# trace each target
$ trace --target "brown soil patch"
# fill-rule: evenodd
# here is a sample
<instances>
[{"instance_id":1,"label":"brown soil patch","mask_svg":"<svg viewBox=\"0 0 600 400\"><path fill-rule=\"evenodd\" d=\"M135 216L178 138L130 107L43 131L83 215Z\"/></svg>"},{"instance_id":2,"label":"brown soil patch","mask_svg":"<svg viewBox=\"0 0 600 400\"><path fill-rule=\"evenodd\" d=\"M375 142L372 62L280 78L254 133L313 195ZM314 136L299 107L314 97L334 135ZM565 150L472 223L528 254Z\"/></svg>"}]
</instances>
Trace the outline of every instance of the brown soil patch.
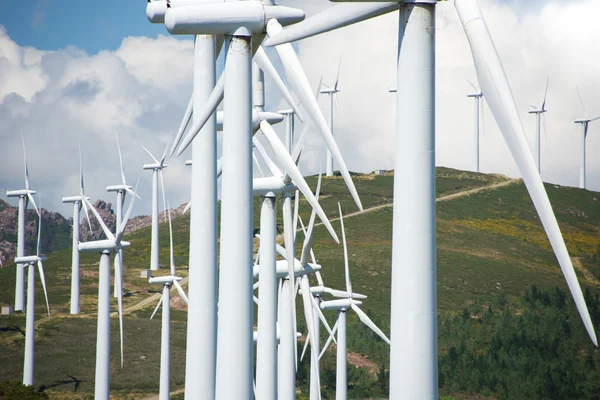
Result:
<instances>
[{"instance_id":1,"label":"brown soil patch","mask_svg":"<svg viewBox=\"0 0 600 400\"><path fill-rule=\"evenodd\" d=\"M571 257L572 262L574 267L577 271L581 272L585 279L589 281L589 282L596 283L596 280L594 276L589 270L585 268L581 262L580 258L575 257Z\"/></svg>"},{"instance_id":2,"label":"brown soil patch","mask_svg":"<svg viewBox=\"0 0 600 400\"><path fill-rule=\"evenodd\" d=\"M349 364L354 366L357 368L364 368L368 370L373 375L377 374L379 368L377 364L376 364L370 360L365 356L357 353L348 352L347 356L347 360Z\"/></svg>"}]
</instances>

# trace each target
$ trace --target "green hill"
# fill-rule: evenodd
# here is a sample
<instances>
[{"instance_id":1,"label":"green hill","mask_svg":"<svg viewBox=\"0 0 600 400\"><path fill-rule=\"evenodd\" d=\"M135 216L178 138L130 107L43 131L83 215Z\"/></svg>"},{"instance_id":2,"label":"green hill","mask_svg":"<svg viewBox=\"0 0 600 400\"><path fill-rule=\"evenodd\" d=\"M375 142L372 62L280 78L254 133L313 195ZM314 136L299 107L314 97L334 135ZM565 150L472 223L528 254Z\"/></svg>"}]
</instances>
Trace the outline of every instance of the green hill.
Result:
<instances>
[{"instance_id":1,"label":"green hill","mask_svg":"<svg viewBox=\"0 0 600 400\"><path fill-rule=\"evenodd\" d=\"M584 398L598 388L592 384L600 381L600 354L590 343L568 293L560 270L527 192L520 180L510 180L506 177L437 168L437 243L440 374L441 393L457 398ZM98 255L82 255L82 316L68 316L70 277L70 249L50 253L45 266L52 312L51 320L45 314L40 285L37 295L36 382L47 387L51 398L90 398L93 392ZM337 201L341 202L344 213L353 289L369 296L362 307L385 332L389 332L390 277L393 176L355 175L354 179L365 210L359 214L340 177L324 179L320 201L332 222L337 216ZM126 237L133 244L125 253L125 367L120 371L118 359L118 320L113 318L113 367L112 382L113 394L119 398L141 398L158 392L160 321L147 319L158 301L157 290L140 277L140 271L149 266L150 228L145 228ZM546 184L553 206L584 289L589 291L588 299L594 322L600 321L599 285L600 193ZM387 382L388 347L351 315L349 319L349 350L353 353L349 363L361 368L349 368L350 395L359 398L385 397ZM24 316L0 317L0 351L6 361L0 364L0 380L21 380L22 370ZM326 285L343 289L343 248L332 240L323 226L316 228L314 248ZM172 389L182 389L184 381L186 312L180 303L172 315ZM181 276L187 276L189 221L184 217L173 220L176 260ZM13 304L15 269L14 265L0 270L0 304ZM324 397L331 398L335 381L335 361L331 353L323 358L323 379ZM308 362L299 364L298 378L301 398L307 394ZM168 257L168 229L161 225L161 260L165 268ZM308 222L310 210L305 200L301 200L300 216ZM255 199L255 228L259 227L258 203ZM309 177L308 182L314 189L317 177ZM336 315L326 315L332 322ZM337 220L333 226L340 232ZM299 330L304 330L299 317Z\"/></svg>"}]
</instances>

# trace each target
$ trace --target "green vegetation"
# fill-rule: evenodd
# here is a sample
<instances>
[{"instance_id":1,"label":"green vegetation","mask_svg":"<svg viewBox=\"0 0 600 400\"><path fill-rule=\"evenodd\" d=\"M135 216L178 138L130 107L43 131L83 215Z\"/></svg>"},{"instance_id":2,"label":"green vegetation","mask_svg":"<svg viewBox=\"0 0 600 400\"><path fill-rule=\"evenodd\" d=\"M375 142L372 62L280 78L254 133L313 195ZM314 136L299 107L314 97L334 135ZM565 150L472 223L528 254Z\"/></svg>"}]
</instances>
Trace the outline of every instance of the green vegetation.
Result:
<instances>
[{"instance_id":1,"label":"green vegetation","mask_svg":"<svg viewBox=\"0 0 600 400\"><path fill-rule=\"evenodd\" d=\"M437 202L437 245L440 376L441 393L451 399L550 398L590 398L600 377L598 369L598 352L591 347L537 215L522 183L504 177L438 168L436 195L445 200ZM45 314L41 286L37 283L36 383L45 386L50 398L89 398L93 394L98 254L82 254L81 300L83 314L76 317L69 316L71 251L65 249L50 254L45 266L52 313L50 321ZM337 218L337 202L342 203L348 242L349 261L354 291L369 295L362 308L384 332L389 333L390 278L392 211L393 176L356 175L354 179L366 213L353 215L357 210L340 177L323 178L321 204L330 219ZM600 271L600 194L583 190L546 185L582 285L587 295L594 323L600 322L598 303ZM122 371L119 366L118 319L112 318L112 387L115 398L143 398L158 391L160 319L148 319L157 302L159 298L125 315L125 365ZM350 396L356 398L386 398L389 347L350 313L348 320L348 331ZM125 309L158 294L159 289L140 277L140 271L149 267L150 228L144 228L126 237L133 244L125 253ZM19 314L11 317L0 317L0 380L21 381L25 318ZM323 226L316 227L314 248L326 285L344 289L343 249L333 241ZM180 303L172 313L172 390L182 390L184 381L186 312ZM189 218L185 217L173 220L176 263L181 276L186 276L189 240ZM334 347L322 358L324 398L332 398L335 388L335 354ZM13 304L15 265L0 269L0 304ZM299 398L308 398L308 361L307 357L298 367ZM161 266L168 267L168 229L161 224ZM449 195L496 184L501 186L449 199ZM305 199L301 199L300 215L306 223L311 213ZM255 199L255 228L259 227L259 199ZM551 384L568 392L540 392ZM525 387L520 394L516 393L514 380ZM563 338L555 352L551 345L556 338ZM314 189L318 177L308 177L307 181ZM298 318L298 330L305 333L302 318ZM567 298L559 308L558 292ZM325 314L332 326L337 315ZM278 203L278 223L281 224L281 203ZM517 374L534 379L517 381ZM339 220L332 224L339 234ZM299 235L298 249L304 239Z\"/></svg>"}]
</instances>

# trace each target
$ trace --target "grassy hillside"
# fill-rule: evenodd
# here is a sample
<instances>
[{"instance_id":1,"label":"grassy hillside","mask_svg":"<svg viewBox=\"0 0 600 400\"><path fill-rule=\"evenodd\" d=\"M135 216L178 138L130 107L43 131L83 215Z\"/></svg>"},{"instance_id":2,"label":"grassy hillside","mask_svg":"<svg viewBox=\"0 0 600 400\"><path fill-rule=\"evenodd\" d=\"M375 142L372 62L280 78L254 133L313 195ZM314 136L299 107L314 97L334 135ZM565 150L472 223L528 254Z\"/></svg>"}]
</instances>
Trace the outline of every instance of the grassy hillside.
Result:
<instances>
[{"instance_id":1,"label":"grassy hillside","mask_svg":"<svg viewBox=\"0 0 600 400\"><path fill-rule=\"evenodd\" d=\"M513 304L513 314L517 312L520 299L533 283L541 289L558 287L566 291L566 285L536 213L522 183L503 177L438 168L437 185L438 306L440 317L451 320L475 304ZM82 316L68 317L70 285L70 249L50 253L45 266L53 315L49 321L43 313L44 307L39 283L37 301L36 382L49 388L55 398L88 398L93 391L95 340L95 321L98 255L82 255ZM365 210L364 214L348 215L357 211L341 178L335 177L323 180L321 203L330 219L337 217L337 201L341 202L344 213L352 279L354 291L369 295L362 307L385 332L389 332L390 275L392 208L393 176L358 175L354 178ZM125 316L125 368L120 370L118 358L118 321L113 317L113 367L112 381L113 393L120 398L140 398L158 391L160 320L147 320L158 299ZM599 294L600 262L597 256L600 233L599 194L583 190L546 185L583 287L595 294ZM385 387L377 386L378 376L387 372L379 366L388 364L388 347L362 326L352 313L349 319L349 349L364 356L361 369L350 369L351 396L366 397L385 392ZM150 228L145 228L126 237L133 244L125 253L125 309L158 294L158 287L152 287L140 277L140 271L149 266ZM0 317L0 351L6 361L0 364L0 380L21 380L22 366L24 316L16 315L11 317ZM342 246L335 244L322 225L317 227L314 249L326 284L340 289L344 287ZM185 308L179 303L173 313L172 346L172 389L181 389L184 381L185 333ZM187 276L189 221L184 217L173 220L176 260L180 276ZM13 304L15 265L0 270L0 304ZM324 358L324 386L327 393L331 393L332 355ZM161 226L161 261L165 268L168 258L168 230ZM440 335L440 362L454 344L452 336ZM581 325L573 306L568 302L567 308L573 330L579 332ZM453 385L442 392L461 397L470 386ZM300 216L308 222L310 210L305 200L301 200ZM299 376L301 390L306 388L306 364L301 364ZM259 227L259 200L255 199L255 228ZM494 185L498 187L477 191L462 197L463 192ZM589 342L582 335L580 346L588 350ZM309 177L308 183L315 188L317 177ZM77 393L71 396L76 386L72 377L80 381ZM279 225L282 203L278 203ZM333 225L339 233L339 221ZM327 315L333 323L335 315ZM476 309L467 312L476 316Z\"/></svg>"}]
</instances>

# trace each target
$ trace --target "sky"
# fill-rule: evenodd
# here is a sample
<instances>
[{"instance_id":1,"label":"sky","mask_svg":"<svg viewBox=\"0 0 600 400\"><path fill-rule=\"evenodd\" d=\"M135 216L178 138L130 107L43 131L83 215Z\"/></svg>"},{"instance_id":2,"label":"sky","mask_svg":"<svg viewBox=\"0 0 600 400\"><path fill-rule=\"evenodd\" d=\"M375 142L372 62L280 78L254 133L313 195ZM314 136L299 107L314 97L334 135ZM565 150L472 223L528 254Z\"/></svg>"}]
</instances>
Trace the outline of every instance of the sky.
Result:
<instances>
[{"instance_id":1,"label":"sky","mask_svg":"<svg viewBox=\"0 0 600 400\"><path fill-rule=\"evenodd\" d=\"M24 130L31 185L42 197L43 207L69 215L71 208L61 203L61 196L77 194L79 163L76 146L81 143L87 196L112 202L114 195L105 192L105 186L121 182L115 135L119 135L128 183L133 185L139 176L141 198L133 214L150 214L151 173L140 168L150 160L141 145L160 157L172 133L177 130L192 91L192 38L170 36L162 25L150 25L145 16L145 1L93 2L74 0L22 0L4 8L0 17L0 141L2 145L0 188L20 190L23 186L23 155L19 130ZM504 65L531 147L534 139L535 119L527 113L529 104L541 104L547 77L550 78L545 125L542 135L542 176L545 181L568 186L578 185L580 157L580 130L572 121L583 113L576 93L578 86L589 116L600 116L599 32L596 19L600 12L600 0L560 1L480 0L480 4ZM395 86L398 12L298 42L296 47L309 79L315 86L322 75L325 84L333 83L341 56L340 83L335 130L336 140L350 170L361 172L393 168L395 119L395 98L387 90ZM451 0L437 6L436 101L436 165L464 169L473 169L473 103L466 96L476 79L469 47ZM484 107L485 131L481 139L481 171L520 176L489 110ZM165 175L167 197L173 207L189 200L190 172L184 164L185 157L168 159ZM600 150L600 121L591 124L588 136L588 188L600 191L600 160L595 156ZM309 133L300 169L306 174L315 174L324 162L325 151L318 132ZM324 0L285 0L277 4L302 7L309 16L332 5ZM276 110L285 107L275 86L267 79L267 109ZM329 103L321 98L322 111L328 116ZM279 64L275 52L267 51L275 66ZM275 128L282 135L283 125Z\"/></svg>"}]
</instances>

